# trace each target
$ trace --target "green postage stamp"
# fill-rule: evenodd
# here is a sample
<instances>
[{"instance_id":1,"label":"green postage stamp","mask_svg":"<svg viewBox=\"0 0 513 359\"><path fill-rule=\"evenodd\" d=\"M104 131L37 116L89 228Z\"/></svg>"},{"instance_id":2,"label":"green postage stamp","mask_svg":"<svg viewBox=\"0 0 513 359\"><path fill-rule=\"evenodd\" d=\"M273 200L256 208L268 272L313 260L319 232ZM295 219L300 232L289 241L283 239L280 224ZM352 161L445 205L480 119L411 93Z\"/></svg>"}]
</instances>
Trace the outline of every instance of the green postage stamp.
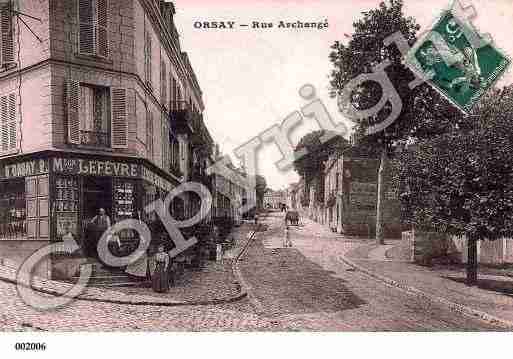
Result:
<instances>
[{"instance_id":1,"label":"green postage stamp","mask_svg":"<svg viewBox=\"0 0 513 359\"><path fill-rule=\"evenodd\" d=\"M463 112L468 113L476 102L495 82L505 71L511 62L509 58L505 55L490 42L486 43L471 25L460 19L455 17L451 11L445 11L438 20L430 31L414 45L406 57L406 64L420 77L425 79L436 89Z\"/></svg>"}]
</instances>

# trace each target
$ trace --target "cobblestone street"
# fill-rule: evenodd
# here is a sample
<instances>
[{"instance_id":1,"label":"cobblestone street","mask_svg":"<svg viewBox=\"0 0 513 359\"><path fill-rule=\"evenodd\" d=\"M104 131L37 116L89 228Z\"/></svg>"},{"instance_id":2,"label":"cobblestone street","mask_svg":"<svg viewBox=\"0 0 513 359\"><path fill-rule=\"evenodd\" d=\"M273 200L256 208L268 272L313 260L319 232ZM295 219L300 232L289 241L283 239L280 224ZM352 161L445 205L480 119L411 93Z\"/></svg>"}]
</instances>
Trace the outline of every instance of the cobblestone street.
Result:
<instances>
[{"instance_id":1,"label":"cobblestone street","mask_svg":"<svg viewBox=\"0 0 513 359\"><path fill-rule=\"evenodd\" d=\"M264 309L263 316L276 319L290 327L300 330L413 331L490 330L499 329L491 325L453 312L441 306L433 305L399 290L388 286L352 269L339 260L340 255L361 245L360 241L352 239L344 239L318 224L307 220L304 227L291 227L292 248L283 248L283 219L281 214L274 213L268 220L269 230L255 240L249 249L247 258L241 266L244 275L254 288L255 294Z\"/></svg>"},{"instance_id":2,"label":"cobblestone street","mask_svg":"<svg viewBox=\"0 0 513 359\"><path fill-rule=\"evenodd\" d=\"M170 307L143 305L125 305L83 300L78 300L56 311L40 312L25 305L19 298L14 285L0 281L0 296L1 300L0 325L4 331L100 331L301 331L305 330L326 331L433 331L456 330L498 330L499 328L473 318L454 313L441 306L434 305L370 278L344 264L339 260L339 256L361 245L362 241L354 239L343 239L315 223L308 221L304 226L291 228L292 248L283 248L283 219L281 214L274 213L262 220L266 231L257 233L250 243L246 253L239 264L242 275L251 292L252 296L233 303L216 305ZM174 291L187 298L187 286L191 285L191 294L199 293L199 285L212 287L204 293L223 291L233 285L234 277L224 269L214 280L211 273L206 273L204 278L209 279L202 282L202 276L196 273L183 280ZM247 240L246 235L240 235L235 248L240 249ZM138 294L148 296L150 289L137 289ZM231 261L234 253L227 253L227 261ZM229 282L215 283L220 280Z\"/></svg>"}]
</instances>

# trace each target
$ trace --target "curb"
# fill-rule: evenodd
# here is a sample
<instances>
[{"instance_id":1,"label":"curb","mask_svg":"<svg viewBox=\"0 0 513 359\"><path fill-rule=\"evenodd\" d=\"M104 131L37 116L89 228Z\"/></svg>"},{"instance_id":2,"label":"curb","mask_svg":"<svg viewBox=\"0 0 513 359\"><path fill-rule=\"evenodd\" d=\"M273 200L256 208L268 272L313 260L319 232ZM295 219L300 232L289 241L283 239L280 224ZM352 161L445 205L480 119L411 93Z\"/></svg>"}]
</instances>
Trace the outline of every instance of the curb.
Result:
<instances>
[{"instance_id":1,"label":"curb","mask_svg":"<svg viewBox=\"0 0 513 359\"><path fill-rule=\"evenodd\" d=\"M257 313L263 313L263 307L259 300L254 296L253 291L253 287L247 283L242 274L242 273L238 267L238 264L240 260L246 253L252 240L253 240L260 225L249 237L248 240L242 249L239 253L234 260L232 264L232 270L237 278L240 285L252 305L255 309Z\"/></svg>"},{"instance_id":2,"label":"curb","mask_svg":"<svg viewBox=\"0 0 513 359\"><path fill-rule=\"evenodd\" d=\"M30 287L35 291L39 293L60 297L84 301L126 305L143 306L171 307L180 306L195 306L216 305L232 303L239 301L249 296L248 293L247 288L251 289L251 287L246 284L236 264L245 253L257 230L248 232L248 239L242 250L236 256L232 264L232 271L237 278L242 287L239 294L223 298L216 298L208 300L190 301L170 301L168 302L119 300L94 297L88 297L81 294L75 297L69 296L60 292L53 290L20 284L14 279L6 277L0 276L0 281L16 285L20 285L26 288Z\"/></svg>"},{"instance_id":3,"label":"curb","mask_svg":"<svg viewBox=\"0 0 513 359\"><path fill-rule=\"evenodd\" d=\"M357 264L343 255L338 258L346 264L363 273L390 286L395 287L417 297L432 303L445 305L450 310L467 316L476 318L491 324L500 326L506 329L513 329L513 322L506 320L472 308L468 306L457 303L444 298L429 294L412 286L405 284L384 276Z\"/></svg>"}]
</instances>

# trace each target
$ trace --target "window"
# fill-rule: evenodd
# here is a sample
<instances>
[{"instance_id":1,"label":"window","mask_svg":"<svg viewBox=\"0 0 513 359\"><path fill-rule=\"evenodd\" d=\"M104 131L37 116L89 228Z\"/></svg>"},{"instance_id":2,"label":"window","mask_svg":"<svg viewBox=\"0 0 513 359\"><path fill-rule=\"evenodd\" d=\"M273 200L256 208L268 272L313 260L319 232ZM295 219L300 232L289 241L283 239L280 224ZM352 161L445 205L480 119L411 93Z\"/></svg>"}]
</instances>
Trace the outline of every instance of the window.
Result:
<instances>
[{"instance_id":1,"label":"window","mask_svg":"<svg viewBox=\"0 0 513 359\"><path fill-rule=\"evenodd\" d=\"M146 83L152 90L152 40L150 32L146 32L145 35L144 59L145 67L145 75Z\"/></svg>"},{"instance_id":2,"label":"window","mask_svg":"<svg viewBox=\"0 0 513 359\"><path fill-rule=\"evenodd\" d=\"M147 156L150 161L153 161L154 152L154 148L153 121L153 117L151 111L147 110L147 114L146 118L147 124L146 129L147 127L147 139L146 143L147 147Z\"/></svg>"},{"instance_id":3,"label":"window","mask_svg":"<svg viewBox=\"0 0 513 359\"><path fill-rule=\"evenodd\" d=\"M170 168L171 162L171 157L170 146L171 146L169 138L169 128L167 124L167 119L165 115L163 115L162 126L162 168L163 168L167 170Z\"/></svg>"},{"instance_id":4,"label":"window","mask_svg":"<svg viewBox=\"0 0 513 359\"><path fill-rule=\"evenodd\" d=\"M171 170L176 173L180 173L180 167L179 163L180 159L179 148L179 143L176 138L172 137L170 146L171 150Z\"/></svg>"},{"instance_id":5,"label":"window","mask_svg":"<svg viewBox=\"0 0 513 359\"><path fill-rule=\"evenodd\" d=\"M81 54L106 58L109 56L108 25L108 0L78 0L78 12L79 34L79 51Z\"/></svg>"},{"instance_id":6,"label":"window","mask_svg":"<svg viewBox=\"0 0 513 359\"><path fill-rule=\"evenodd\" d=\"M12 18L11 5L10 0L9 2L0 4L0 66L5 67L15 63L14 58L14 42L13 25Z\"/></svg>"},{"instance_id":7,"label":"window","mask_svg":"<svg viewBox=\"0 0 513 359\"><path fill-rule=\"evenodd\" d=\"M0 239L9 239L26 238L26 211L25 188L25 182L23 178L11 181L0 181Z\"/></svg>"},{"instance_id":8,"label":"window","mask_svg":"<svg viewBox=\"0 0 513 359\"><path fill-rule=\"evenodd\" d=\"M80 110L79 114L80 120L80 144L104 147L110 147L110 94L107 88L89 86L87 85L80 85Z\"/></svg>"},{"instance_id":9,"label":"window","mask_svg":"<svg viewBox=\"0 0 513 359\"><path fill-rule=\"evenodd\" d=\"M16 96L13 92L11 94L0 96L0 127L1 131L0 144L0 154L13 153L18 147L18 142L16 117Z\"/></svg>"},{"instance_id":10,"label":"window","mask_svg":"<svg viewBox=\"0 0 513 359\"><path fill-rule=\"evenodd\" d=\"M77 81L73 80L68 80L66 87L66 105L68 136L68 142L72 144L101 147L124 148L128 147L127 95L127 90L123 88L110 88L81 84Z\"/></svg>"},{"instance_id":11,"label":"window","mask_svg":"<svg viewBox=\"0 0 513 359\"><path fill-rule=\"evenodd\" d=\"M162 60L161 63L161 104L162 106L167 108L167 68L166 64L164 60Z\"/></svg>"},{"instance_id":12,"label":"window","mask_svg":"<svg viewBox=\"0 0 513 359\"><path fill-rule=\"evenodd\" d=\"M176 91L176 81L173 75L170 72L169 79L169 108L168 106L169 111L172 111L174 108L175 97Z\"/></svg>"}]
</instances>

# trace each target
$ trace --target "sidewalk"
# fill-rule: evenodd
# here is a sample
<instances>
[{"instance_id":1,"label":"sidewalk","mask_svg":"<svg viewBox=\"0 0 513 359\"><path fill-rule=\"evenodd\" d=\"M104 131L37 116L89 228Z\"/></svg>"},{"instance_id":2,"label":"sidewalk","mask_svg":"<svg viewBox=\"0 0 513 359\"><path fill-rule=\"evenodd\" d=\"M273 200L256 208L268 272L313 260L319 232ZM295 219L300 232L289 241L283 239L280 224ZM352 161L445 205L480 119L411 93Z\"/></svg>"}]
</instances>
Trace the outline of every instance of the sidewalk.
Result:
<instances>
[{"instance_id":1,"label":"sidewalk","mask_svg":"<svg viewBox=\"0 0 513 359\"><path fill-rule=\"evenodd\" d=\"M344 253L343 257L347 260L368 271L396 282L403 288L412 288L433 297L437 297L447 302L451 302L468 308L472 311L483 312L489 316L498 318L504 321L513 323L513 277L484 274L479 274L479 284L475 287L468 287L465 283L466 274L464 268L434 267L426 267L402 261L394 261L387 258L385 253L393 246L389 245L381 246L366 244Z\"/></svg>"},{"instance_id":2,"label":"sidewalk","mask_svg":"<svg viewBox=\"0 0 513 359\"><path fill-rule=\"evenodd\" d=\"M468 287L465 283L466 274L464 268L452 268L445 266L426 267L405 261L402 255L397 257L395 261L391 253L400 248L400 240L385 239L385 246L379 246L373 239L345 237L341 234L329 233L329 230L320 224L307 219L306 222L313 231L313 235L324 235L335 240L341 260L347 264L356 266L381 280L400 288L407 289L412 293L429 298L437 298L439 302L452 306L454 310L470 313L482 313L487 320L497 318L507 325L513 328L513 277L506 275L496 275L485 269L479 273L479 285L475 287Z\"/></svg>"},{"instance_id":3,"label":"sidewalk","mask_svg":"<svg viewBox=\"0 0 513 359\"><path fill-rule=\"evenodd\" d=\"M77 299L118 303L125 304L183 305L212 304L219 302L228 302L235 301L244 297L246 293L242 293L232 270L232 262L236 252L240 250L248 240L248 236L252 233L254 225L244 224L238 227L229 235L234 237L235 245L220 262L208 261L203 269L199 271L193 271L189 270L177 280L168 293L154 293L151 288L135 287L104 288L88 287ZM72 284L38 278L34 278L32 286L38 290L56 295L62 295L72 288ZM16 269L0 266L0 280L14 283L16 279Z\"/></svg>"}]
</instances>

